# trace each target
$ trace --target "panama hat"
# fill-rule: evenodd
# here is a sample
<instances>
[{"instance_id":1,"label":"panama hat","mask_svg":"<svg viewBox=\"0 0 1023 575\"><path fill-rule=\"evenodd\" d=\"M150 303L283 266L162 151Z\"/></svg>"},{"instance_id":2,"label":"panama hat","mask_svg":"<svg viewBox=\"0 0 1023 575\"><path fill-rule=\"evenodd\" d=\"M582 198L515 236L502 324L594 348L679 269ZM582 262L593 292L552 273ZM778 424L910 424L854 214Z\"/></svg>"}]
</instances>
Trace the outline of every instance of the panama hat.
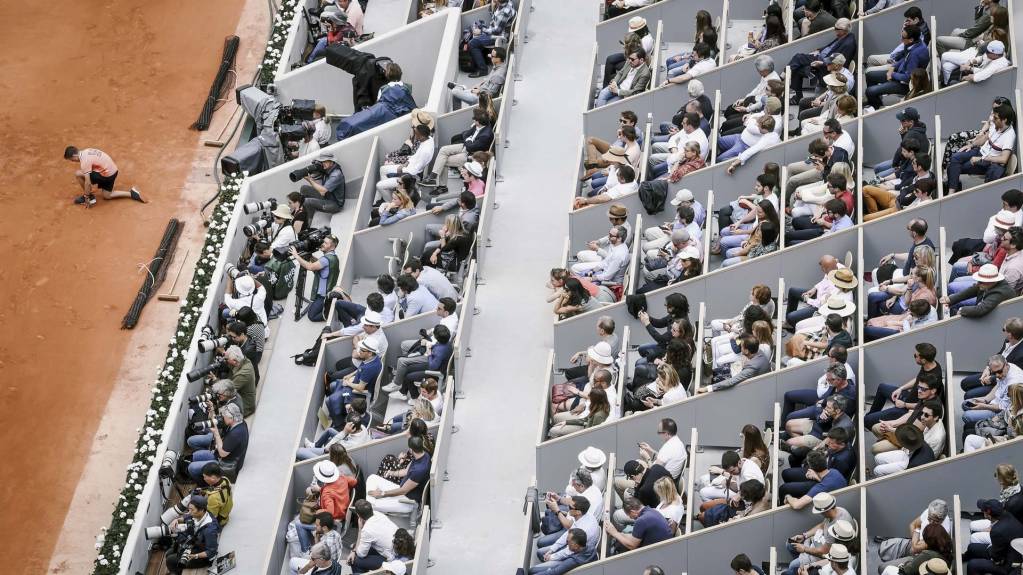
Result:
<instances>
[{"instance_id":1,"label":"panama hat","mask_svg":"<svg viewBox=\"0 0 1023 575\"><path fill-rule=\"evenodd\" d=\"M848 562L850 558L849 552L846 546L840 543L832 544L828 553L824 557L829 560L839 562Z\"/></svg>"},{"instance_id":2,"label":"panama hat","mask_svg":"<svg viewBox=\"0 0 1023 575\"><path fill-rule=\"evenodd\" d=\"M361 320L361 325L377 326L381 326L382 319L379 312L371 310L367 310L364 314Z\"/></svg>"},{"instance_id":3,"label":"panama hat","mask_svg":"<svg viewBox=\"0 0 1023 575\"><path fill-rule=\"evenodd\" d=\"M628 210L624 205L615 203L611 205L607 213L609 217L618 218L626 218L628 215Z\"/></svg>"},{"instance_id":4,"label":"panama hat","mask_svg":"<svg viewBox=\"0 0 1023 575\"><path fill-rule=\"evenodd\" d=\"M434 126L434 117L428 112L418 108L414 108L411 113L411 117L413 126L421 125L425 125L433 131Z\"/></svg>"},{"instance_id":5,"label":"panama hat","mask_svg":"<svg viewBox=\"0 0 1023 575\"><path fill-rule=\"evenodd\" d=\"M933 558L920 565L919 572L920 575L946 575L950 572L948 566L944 560L940 558Z\"/></svg>"},{"instance_id":6,"label":"panama hat","mask_svg":"<svg viewBox=\"0 0 1023 575\"><path fill-rule=\"evenodd\" d=\"M1016 218L1014 213L1007 210L1000 210L993 218L992 224L996 227L1008 229L1016 225Z\"/></svg>"},{"instance_id":7,"label":"panama hat","mask_svg":"<svg viewBox=\"0 0 1023 575\"><path fill-rule=\"evenodd\" d=\"M848 541L854 539L857 535L857 528L854 523L847 520L840 520L832 524L828 529L828 534L835 539L839 541Z\"/></svg>"},{"instance_id":8,"label":"panama hat","mask_svg":"<svg viewBox=\"0 0 1023 575\"><path fill-rule=\"evenodd\" d=\"M1001 281L1006 278L994 264L988 263L990 264L985 264L975 273L971 277L978 282L983 283L993 283Z\"/></svg>"},{"instance_id":9,"label":"panama hat","mask_svg":"<svg viewBox=\"0 0 1023 575\"><path fill-rule=\"evenodd\" d=\"M631 32L635 32L647 26L647 22L645 18L639 16L631 17L628 23L628 30Z\"/></svg>"},{"instance_id":10,"label":"panama hat","mask_svg":"<svg viewBox=\"0 0 1023 575\"><path fill-rule=\"evenodd\" d=\"M846 80L840 77L836 74L827 74L824 78L825 84L829 86L843 86L847 85Z\"/></svg>"},{"instance_id":11,"label":"panama hat","mask_svg":"<svg viewBox=\"0 0 1023 575\"><path fill-rule=\"evenodd\" d=\"M819 308L820 315L826 317L831 314L836 314L842 317L847 317L851 315L855 312L856 307L854 303L839 296L832 296L827 300L826 305Z\"/></svg>"},{"instance_id":12,"label":"panama hat","mask_svg":"<svg viewBox=\"0 0 1023 575\"><path fill-rule=\"evenodd\" d=\"M474 160L470 160L464 164L463 168L472 175L477 178L481 178L483 173L483 169L482 165L478 162Z\"/></svg>"},{"instance_id":13,"label":"panama hat","mask_svg":"<svg viewBox=\"0 0 1023 575\"><path fill-rule=\"evenodd\" d=\"M838 268L828 272L828 278L831 283L837 287L844 289L853 289L858 285L858 281L852 271L847 268Z\"/></svg>"},{"instance_id":14,"label":"panama hat","mask_svg":"<svg viewBox=\"0 0 1023 575\"><path fill-rule=\"evenodd\" d=\"M601 341L590 347L587 352L587 356L592 360L603 365L610 365L613 361L611 345L604 341Z\"/></svg>"},{"instance_id":15,"label":"panama hat","mask_svg":"<svg viewBox=\"0 0 1023 575\"><path fill-rule=\"evenodd\" d=\"M812 500L813 508L812 512L815 514L821 514L830 510L836 507L836 502L834 497L830 493L824 492L820 492L814 496Z\"/></svg>"},{"instance_id":16,"label":"panama hat","mask_svg":"<svg viewBox=\"0 0 1023 575\"><path fill-rule=\"evenodd\" d=\"M602 155L603 159L609 162L623 164L627 163L627 157L625 149L619 146L612 146L607 152Z\"/></svg>"},{"instance_id":17,"label":"panama hat","mask_svg":"<svg viewBox=\"0 0 1023 575\"><path fill-rule=\"evenodd\" d=\"M598 468L603 466L606 462L606 456L603 451L598 448L589 445L586 449L579 453L578 458L581 465L588 468Z\"/></svg>"},{"instance_id":18,"label":"panama hat","mask_svg":"<svg viewBox=\"0 0 1023 575\"><path fill-rule=\"evenodd\" d=\"M290 210L287 206L283 205L278 205L276 209L272 213L273 216L289 220L293 219L293 215L291 214Z\"/></svg>"},{"instance_id":19,"label":"panama hat","mask_svg":"<svg viewBox=\"0 0 1023 575\"><path fill-rule=\"evenodd\" d=\"M340 478L340 473L337 466L333 462L326 460L317 463L313 470L315 478L320 482L324 484L330 484L336 481Z\"/></svg>"}]
</instances>

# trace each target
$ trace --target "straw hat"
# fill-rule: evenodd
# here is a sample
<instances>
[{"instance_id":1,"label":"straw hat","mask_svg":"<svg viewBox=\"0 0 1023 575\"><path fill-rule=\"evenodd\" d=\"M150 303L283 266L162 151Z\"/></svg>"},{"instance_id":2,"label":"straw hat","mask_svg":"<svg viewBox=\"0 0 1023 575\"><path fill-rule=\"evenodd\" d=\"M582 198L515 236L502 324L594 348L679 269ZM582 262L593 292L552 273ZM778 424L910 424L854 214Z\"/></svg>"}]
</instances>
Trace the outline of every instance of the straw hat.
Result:
<instances>
[{"instance_id":1,"label":"straw hat","mask_svg":"<svg viewBox=\"0 0 1023 575\"><path fill-rule=\"evenodd\" d=\"M853 289L858 285L858 281L852 271L847 268L838 268L828 273L828 280L834 285L842 289Z\"/></svg>"},{"instance_id":2,"label":"straw hat","mask_svg":"<svg viewBox=\"0 0 1023 575\"><path fill-rule=\"evenodd\" d=\"M843 318L852 315L855 311L856 307L854 303L839 296L832 296L827 300L826 305L819 308L820 315L826 317L831 314L836 314Z\"/></svg>"},{"instance_id":3,"label":"straw hat","mask_svg":"<svg viewBox=\"0 0 1023 575\"><path fill-rule=\"evenodd\" d=\"M434 130L434 117L428 112L418 108L414 108L411 113L411 119L413 126L422 125L426 125L430 130Z\"/></svg>"},{"instance_id":4,"label":"straw hat","mask_svg":"<svg viewBox=\"0 0 1023 575\"><path fill-rule=\"evenodd\" d=\"M635 32L647 26L647 22L645 18L639 16L631 17L628 23L628 30L631 32Z\"/></svg>"},{"instance_id":5,"label":"straw hat","mask_svg":"<svg viewBox=\"0 0 1023 575\"><path fill-rule=\"evenodd\" d=\"M589 445L586 449L579 453L578 458L579 461L582 466L593 469L602 467L606 462L607 458L603 451L598 448Z\"/></svg>"},{"instance_id":6,"label":"straw hat","mask_svg":"<svg viewBox=\"0 0 1023 575\"><path fill-rule=\"evenodd\" d=\"M948 566L944 560L940 558L932 558L920 566L919 571L919 575L946 575L950 573Z\"/></svg>"},{"instance_id":7,"label":"straw hat","mask_svg":"<svg viewBox=\"0 0 1023 575\"><path fill-rule=\"evenodd\" d=\"M829 552L825 555L825 559L842 563L843 562L848 562L850 558L849 552L846 546L840 543L834 543L830 548Z\"/></svg>"},{"instance_id":8,"label":"straw hat","mask_svg":"<svg viewBox=\"0 0 1023 575\"><path fill-rule=\"evenodd\" d=\"M829 86L843 86L847 85L844 78L840 77L836 74L827 74L824 78L825 84Z\"/></svg>"},{"instance_id":9,"label":"straw hat","mask_svg":"<svg viewBox=\"0 0 1023 575\"><path fill-rule=\"evenodd\" d=\"M324 484L332 484L340 478L340 473L336 464L328 460L324 460L317 463L313 470L315 478L320 482Z\"/></svg>"},{"instance_id":10,"label":"straw hat","mask_svg":"<svg viewBox=\"0 0 1023 575\"><path fill-rule=\"evenodd\" d=\"M830 536L839 541L849 541L853 539L857 536L857 529L853 522L845 520L839 520L833 524L827 529Z\"/></svg>"},{"instance_id":11,"label":"straw hat","mask_svg":"<svg viewBox=\"0 0 1023 575\"><path fill-rule=\"evenodd\" d=\"M978 282L983 283L995 283L1004 280L1005 277L994 264L985 264L975 273L971 277Z\"/></svg>"},{"instance_id":12,"label":"straw hat","mask_svg":"<svg viewBox=\"0 0 1023 575\"><path fill-rule=\"evenodd\" d=\"M812 501L814 514L821 514L830 510L836 507L836 500L830 493L824 492L820 492L813 497Z\"/></svg>"},{"instance_id":13,"label":"straw hat","mask_svg":"<svg viewBox=\"0 0 1023 575\"><path fill-rule=\"evenodd\" d=\"M1016 221L1015 214L1007 210L1000 210L993 218L992 224L996 227L1004 229L1008 229L1016 225Z\"/></svg>"},{"instance_id":14,"label":"straw hat","mask_svg":"<svg viewBox=\"0 0 1023 575\"><path fill-rule=\"evenodd\" d=\"M587 356L592 360L603 365L610 365L613 361L611 345L604 341L601 341L588 349Z\"/></svg>"},{"instance_id":15,"label":"straw hat","mask_svg":"<svg viewBox=\"0 0 1023 575\"><path fill-rule=\"evenodd\" d=\"M280 204L271 214L276 217L289 220L293 219L290 209L286 205Z\"/></svg>"},{"instance_id":16,"label":"straw hat","mask_svg":"<svg viewBox=\"0 0 1023 575\"><path fill-rule=\"evenodd\" d=\"M619 146L612 146L608 151L602 155L603 159L609 162L621 164L627 163L627 157L625 149Z\"/></svg>"}]
</instances>

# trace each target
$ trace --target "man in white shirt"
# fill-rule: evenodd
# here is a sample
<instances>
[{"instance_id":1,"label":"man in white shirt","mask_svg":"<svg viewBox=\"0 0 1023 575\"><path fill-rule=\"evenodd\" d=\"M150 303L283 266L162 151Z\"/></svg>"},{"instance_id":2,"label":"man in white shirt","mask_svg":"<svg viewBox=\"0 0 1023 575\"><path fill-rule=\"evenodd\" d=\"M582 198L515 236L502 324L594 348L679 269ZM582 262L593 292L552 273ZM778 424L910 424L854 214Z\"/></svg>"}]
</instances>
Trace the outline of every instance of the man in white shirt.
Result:
<instances>
[{"instance_id":1,"label":"man in white shirt","mask_svg":"<svg viewBox=\"0 0 1023 575\"><path fill-rule=\"evenodd\" d=\"M636 181L636 172L631 166L625 165L620 165L617 169L617 176L619 183L592 197L579 196L574 199L574 209L578 209L587 205L600 204L616 200L626 195L636 192L638 189L638 184Z\"/></svg>"},{"instance_id":2,"label":"man in white shirt","mask_svg":"<svg viewBox=\"0 0 1023 575\"><path fill-rule=\"evenodd\" d=\"M419 123L413 131L414 144L418 143L415 153L409 158L404 166L386 163L380 167L379 180L376 186L376 193L374 205L391 201L394 190L398 187L399 177L405 173L418 177L426 171L433 158L435 149L435 143L429 128L425 125Z\"/></svg>"},{"instance_id":3,"label":"man in white shirt","mask_svg":"<svg viewBox=\"0 0 1023 575\"><path fill-rule=\"evenodd\" d=\"M671 84L683 84L713 69L717 66L716 60L710 57L710 46L702 42L697 42L694 47L692 52L696 61L691 67L681 66L673 69L668 72L668 78L662 83L662 87Z\"/></svg>"},{"instance_id":4,"label":"man in white shirt","mask_svg":"<svg viewBox=\"0 0 1023 575\"><path fill-rule=\"evenodd\" d=\"M683 117L682 128L669 138L668 142L657 142L652 145L652 151L648 160L648 167L650 175L655 178L667 173L669 165L677 163L688 142L695 141L700 147L700 157L706 161L710 152L710 146L707 136L700 127L700 116L696 113L686 113Z\"/></svg>"},{"instance_id":5,"label":"man in white shirt","mask_svg":"<svg viewBox=\"0 0 1023 575\"><path fill-rule=\"evenodd\" d=\"M640 453L639 458L647 468L655 464L661 465L677 480L686 466L688 456L684 442L677 435L677 425L675 421L669 418L665 418L660 421L657 434L665 440L660 449L655 451L648 443L642 441L639 445Z\"/></svg>"},{"instance_id":6,"label":"man in white shirt","mask_svg":"<svg viewBox=\"0 0 1023 575\"><path fill-rule=\"evenodd\" d=\"M751 156L770 143L776 143L778 138L774 131L776 126L773 116L765 116L758 118L752 118L747 120L745 128L742 133L718 137L718 144L719 154L716 161L723 161L738 157L740 163L744 163ZM766 139L767 143L761 144Z\"/></svg>"},{"instance_id":7,"label":"man in white shirt","mask_svg":"<svg viewBox=\"0 0 1023 575\"><path fill-rule=\"evenodd\" d=\"M978 57L961 66L962 81L967 82L978 83L988 79L994 74L999 71L1008 68L1011 64L1005 55L1005 46L1001 41L995 40L987 44L986 54Z\"/></svg>"},{"instance_id":8,"label":"man in white shirt","mask_svg":"<svg viewBox=\"0 0 1023 575\"><path fill-rule=\"evenodd\" d=\"M608 238L610 242L606 255L600 262L580 262L572 266L572 272L589 277L596 283L603 285L608 284L622 284L630 263L631 256L630 251L624 240L627 232L623 226L615 226L609 231Z\"/></svg>"},{"instance_id":9,"label":"man in white shirt","mask_svg":"<svg viewBox=\"0 0 1023 575\"><path fill-rule=\"evenodd\" d=\"M898 421L910 421L924 432L924 440L935 454L941 454L944 450L946 439L945 427L942 422L943 408L940 401L932 399L923 401L919 412L919 417L913 422L911 413ZM873 470L873 476L878 477L896 473L907 468L910 460L910 453L905 449L897 449L875 454L875 466Z\"/></svg>"},{"instance_id":10,"label":"man in white shirt","mask_svg":"<svg viewBox=\"0 0 1023 575\"><path fill-rule=\"evenodd\" d=\"M420 285L425 287L435 298L439 299L447 297L457 301L460 296L455 288L443 273L432 267L424 267L418 258L411 258L403 268L403 273L412 275Z\"/></svg>"},{"instance_id":11,"label":"man in white shirt","mask_svg":"<svg viewBox=\"0 0 1023 575\"><path fill-rule=\"evenodd\" d=\"M763 472L755 461L750 459L742 459L736 451L726 451L722 455L720 468L710 470L716 475L712 478L710 473L699 478L697 485L701 498L705 503L717 499L727 499L739 494L739 486L746 481L755 479L766 485Z\"/></svg>"},{"instance_id":12,"label":"man in white shirt","mask_svg":"<svg viewBox=\"0 0 1023 575\"><path fill-rule=\"evenodd\" d=\"M830 296L838 293L838 289L831 281L829 275L832 271L845 267L833 256L826 254L820 258L818 264L824 276L809 290L797 287L789 287L786 302L786 323L794 327L798 322L813 316L817 310ZM799 308L800 303L805 303L807 307Z\"/></svg>"},{"instance_id":13,"label":"man in white shirt","mask_svg":"<svg viewBox=\"0 0 1023 575\"><path fill-rule=\"evenodd\" d=\"M359 534L355 545L347 560L354 570L361 572L371 571L379 568L384 562L394 559L393 544L394 535L398 528L384 513L375 513L371 504L363 498L352 504L359 521Z\"/></svg>"},{"instance_id":14,"label":"man in white shirt","mask_svg":"<svg viewBox=\"0 0 1023 575\"><path fill-rule=\"evenodd\" d=\"M1009 390L1010 385L1023 384L1023 370L1006 360L1002 355L998 354L990 357L987 364L987 371L996 381L994 388L984 396L977 398L965 400L962 405L963 412L962 419L964 426L964 436L973 433L976 423L991 418L1010 407Z\"/></svg>"},{"instance_id":15,"label":"man in white shirt","mask_svg":"<svg viewBox=\"0 0 1023 575\"><path fill-rule=\"evenodd\" d=\"M558 517L562 524L568 524L565 529L553 543L545 547L537 547L536 556L540 563L531 567L530 572L538 574L545 573L572 552L568 548L568 538L570 529L580 529L587 533L587 547L591 550L595 548L599 538L600 527L596 518L589 513L590 507L589 500L582 496L570 497L567 511L560 511ZM552 502L548 500L548 506L552 506Z\"/></svg>"},{"instance_id":16,"label":"man in white shirt","mask_svg":"<svg viewBox=\"0 0 1023 575\"><path fill-rule=\"evenodd\" d=\"M772 57L766 54L762 54L757 56L754 62L754 67L759 77L759 81L749 93L735 102L724 111L725 118L729 118L746 113L748 107L756 102L768 93L768 82L774 80L781 81L781 78L775 69L775 63Z\"/></svg>"},{"instance_id":17,"label":"man in white shirt","mask_svg":"<svg viewBox=\"0 0 1023 575\"><path fill-rule=\"evenodd\" d=\"M1002 104L995 107L992 113L992 120L987 132L979 134L975 139L952 155L947 166L947 193L951 194L963 190L960 174L974 174L985 175L985 182L990 182L1005 176L1006 166L1015 146L1016 133L1012 125L1016 117L1015 112L1009 104Z\"/></svg>"}]
</instances>

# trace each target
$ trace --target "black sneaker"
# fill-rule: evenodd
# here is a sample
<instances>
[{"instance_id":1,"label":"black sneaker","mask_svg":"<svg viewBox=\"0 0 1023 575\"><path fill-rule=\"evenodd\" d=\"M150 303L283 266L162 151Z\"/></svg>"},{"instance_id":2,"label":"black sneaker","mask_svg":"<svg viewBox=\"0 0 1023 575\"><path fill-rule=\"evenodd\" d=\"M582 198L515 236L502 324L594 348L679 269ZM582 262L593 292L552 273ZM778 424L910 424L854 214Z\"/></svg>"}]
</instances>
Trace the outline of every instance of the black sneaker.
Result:
<instances>
[{"instance_id":1,"label":"black sneaker","mask_svg":"<svg viewBox=\"0 0 1023 575\"><path fill-rule=\"evenodd\" d=\"M429 192L429 196L437 196L446 193L448 190L447 186L441 185L435 188Z\"/></svg>"},{"instance_id":2,"label":"black sneaker","mask_svg":"<svg viewBox=\"0 0 1023 575\"><path fill-rule=\"evenodd\" d=\"M450 89L454 89L456 86L457 85L453 82L449 82L447 83L447 87L450 91Z\"/></svg>"},{"instance_id":3,"label":"black sneaker","mask_svg":"<svg viewBox=\"0 0 1023 575\"><path fill-rule=\"evenodd\" d=\"M469 74L468 77L473 78L479 78L487 76L487 70L483 69L485 70L481 70L475 71Z\"/></svg>"},{"instance_id":4,"label":"black sneaker","mask_svg":"<svg viewBox=\"0 0 1023 575\"><path fill-rule=\"evenodd\" d=\"M145 199L141 195L139 191L136 187L132 186L130 189L131 198L135 201L142 203L147 203Z\"/></svg>"},{"instance_id":5,"label":"black sneaker","mask_svg":"<svg viewBox=\"0 0 1023 575\"><path fill-rule=\"evenodd\" d=\"M437 178L435 174L431 174L428 176L423 178L418 184L425 187L434 187L438 185Z\"/></svg>"},{"instance_id":6,"label":"black sneaker","mask_svg":"<svg viewBox=\"0 0 1023 575\"><path fill-rule=\"evenodd\" d=\"M79 196L74 199L74 204L79 205L85 205L86 208L90 207L96 204L97 200L93 194L90 194L87 196L83 194Z\"/></svg>"}]
</instances>

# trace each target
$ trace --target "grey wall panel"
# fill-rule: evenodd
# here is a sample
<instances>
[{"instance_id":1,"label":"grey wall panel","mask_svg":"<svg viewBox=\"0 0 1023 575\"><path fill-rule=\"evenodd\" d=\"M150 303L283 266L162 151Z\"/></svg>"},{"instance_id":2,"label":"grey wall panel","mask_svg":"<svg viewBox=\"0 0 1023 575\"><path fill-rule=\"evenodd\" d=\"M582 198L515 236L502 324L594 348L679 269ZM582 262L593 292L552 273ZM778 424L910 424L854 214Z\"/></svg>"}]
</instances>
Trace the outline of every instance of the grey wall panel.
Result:
<instances>
[{"instance_id":1,"label":"grey wall panel","mask_svg":"<svg viewBox=\"0 0 1023 575\"><path fill-rule=\"evenodd\" d=\"M895 537L904 537L910 522L921 514L933 499L945 499L951 515L953 499L956 489L955 482L944 480L937 475L934 480L928 480L933 474L909 473L899 473L888 481L873 483L865 492L867 508L866 526L870 536ZM899 505L892 505L896 500Z\"/></svg>"},{"instance_id":2,"label":"grey wall panel","mask_svg":"<svg viewBox=\"0 0 1023 575\"><path fill-rule=\"evenodd\" d=\"M1019 189L1023 183L1023 176L1018 174L989 184L981 188L971 188L952 196L941 203L941 224L946 230L949 247L957 238L981 238L989 218L997 213L1001 208L1001 194L1010 189Z\"/></svg>"},{"instance_id":3,"label":"grey wall panel","mask_svg":"<svg viewBox=\"0 0 1023 575\"><path fill-rule=\"evenodd\" d=\"M949 35L956 28L970 28L974 23L973 8L978 4L974 2L939 1L932 2L929 13L925 8L924 15L929 19L931 15L935 16L938 30L932 30L932 36Z\"/></svg>"},{"instance_id":4,"label":"grey wall panel","mask_svg":"<svg viewBox=\"0 0 1023 575\"><path fill-rule=\"evenodd\" d=\"M537 487L543 492L551 490L560 492L566 484L571 472L579 466L577 455L588 446L596 447L607 453L614 452L616 443L616 431L613 426L597 426L569 436L545 443L542 449L536 449L536 473Z\"/></svg>"},{"instance_id":5,"label":"grey wall panel","mask_svg":"<svg viewBox=\"0 0 1023 575\"><path fill-rule=\"evenodd\" d=\"M637 573L642 573L645 568L651 565L659 565L667 574L687 573L688 552L689 546L685 540L676 540L658 544L638 551L616 556L612 559L585 565L571 571L574 575L617 575ZM694 554L699 551L695 549Z\"/></svg>"},{"instance_id":6,"label":"grey wall panel","mask_svg":"<svg viewBox=\"0 0 1023 575\"><path fill-rule=\"evenodd\" d=\"M1004 336L1000 330L1006 320L1023 315L1023 298L1017 298L1001 305L989 314L979 319L954 322L946 332L945 347L953 353L955 371L980 372L986 364L987 358L1000 350Z\"/></svg>"},{"instance_id":7,"label":"grey wall panel","mask_svg":"<svg viewBox=\"0 0 1023 575\"><path fill-rule=\"evenodd\" d=\"M368 160L374 137L378 132L388 128L382 127L355 136L338 143L332 144L323 150L333 152L346 177L346 196L355 197L360 189L353 184L357 180L361 180ZM288 174L298 168L307 166L311 162L311 158L298 158L247 179L249 186L247 202L261 201L273 197L283 202L288 193L299 190L300 184L290 182Z\"/></svg>"},{"instance_id":8,"label":"grey wall panel","mask_svg":"<svg viewBox=\"0 0 1023 575\"><path fill-rule=\"evenodd\" d=\"M941 207L940 202L932 202L909 210L904 210L864 225L864 242L863 257L865 269L860 272L869 271L877 266L881 257L890 253L900 253L909 251L913 243L907 228L910 221L919 218L927 222L928 226L928 236L937 247L939 242L939 234Z\"/></svg>"},{"instance_id":9,"label":"grey wall panel","mask_svg":"<svg viewBox=\"0 0 1023 575\"><path fill-rule=\"evenodd\" d=\"M746 164L738 167L734 174L727 174L728 162L717 163L712 169L714 177L715 205L722 205L726 202L738 199L739 195L748 195L752 188L752 184L756 177L763 172L764 165L771 162L783 165L786 159L785 150L791 144L781 143L763 150L749 159ZM678 184L671 186L672 191L678 188Z\"/></svg>"},{"instance_id":10,"label":"grey wall panel","mask_svg":"<svg viewBox=\"0 0 1023 575\"><path fill-rule=\"evenodd\" d=\"M377 226L356 232L352 237L355 260L355 272L357 277L375 276L387 272L387 261L384 257L392 255L393 251L389 238L401 238L406 241L410 233L413 234L412 255L418 258L422 253L425 242L425 227L431 224L443 224L446 214L435 215L429 212L421 212L386 226ZM358 227L365 226L366 222L355 222Z\"/></svg>"},{"instance_id":11,"label":"grey wall panel","mask_svg":"<svg viewBox=\"0 0 1023 575\"><path fill-rule=\"evenodd\" d=\"M781 251L781 264L780 277L784 277L786 286L811 287L819 281L822 276L821 271L817 263L823 255L832 255L842 261L848 251L855 255L857 248L857 234L855 230L844 230L835 234L825 236L806 242L800 243L795 250L789 248ZM778 290L773 285L772 292ZM856 266L854 258L853 269Z\"/></svg>"},{"instance_id":12,"label":"grey wall panel","mask_svg":"<svg viewBox=\"0 0 1023 575\"><path fill-rule=\"evenodd\" d=\"M436 117L435 142L437 151L442 146L449 144L452 136L459 134L468 129L473 123L473 107L463 107L462 109L444 114ZM500 108L501 102L499 98L495 102L495 108Z\"/></svg>"},{"instance_id":13,"label":"grey wall panel","mask_svg":"<svg viewBox=\"0 0 1023 575\"><path fill-rule=\"evenodd\" d=\"M978 129L983 121L990 115L991 103L995 96L1004 96L1012 99L1016 86L1017 70L1015 66L997 73L980 85L962 84L936 93L936 113L942 117L942 139L945 140L951 134L958 131Z\"/></svg>"},{"instance_id":14,"label":"grey wall panel","mask_svg":"<svg viewBox=\"0 0 1023 575\"><path fill-rule=\"evenodd\" d=\"M749 521L729 523L726 529L704 533L700 531L693 535L686 547L694 552L688 554L688 569L691 574L722 574L729 573L729 562L737 553L747 553L756 566L759 560L768 560L770 547L777 544L773 532L772 517L755 517Z\"/></svg>"},{"instance_id":15,"label":"grey wall panel","mask_svg":"<svg viewBox=\"0 0 1023 575\"><path fill-rule=\"evenodd\" d=\"M775 296L781 264L785 254L782 253L773 257L759 257L745 262L738 268L717 271L706 276L706 310L710 317L729 317L737 313L736 307L749 302L751 286L761 283L766 284Z\"/></svg>"},{"instance_id":16,"label":"grey wall panel","mask_svg":"<svg viewBox=\"0 0 1023 575\"><path fill-rule=\"evenodd\" d=\"M718 393L711 393L706 399L701 397L693 402L692 408L695 419L692 424L698 429L698 441L701 446L724 447L734 448L741 446L740 432L743 425L748 423L761 427L765 421L773 419L773 409L775 400L777 375L768 374L741 384L741 390L733 389ZM730 392L738 391L742 394L739 402Z\"/></svg>"},{"instance_id":17,"label":"grey wall panel","mask_svg":"<svg viewBox=\"0 0 1023 575\"><path fill-rule=\"evenodd\" d=\"M935 97L925 96L887 107L863 117L864 130L862 151L864 166L872 166L878 163L891 160L900 145L902 137L899 133L900 124L896 116L908 107L914 107L919 113L922 121L927 127L928 136L933 140L935 133L935 113L937 101Z\"/></svg>"}]
</instances>

